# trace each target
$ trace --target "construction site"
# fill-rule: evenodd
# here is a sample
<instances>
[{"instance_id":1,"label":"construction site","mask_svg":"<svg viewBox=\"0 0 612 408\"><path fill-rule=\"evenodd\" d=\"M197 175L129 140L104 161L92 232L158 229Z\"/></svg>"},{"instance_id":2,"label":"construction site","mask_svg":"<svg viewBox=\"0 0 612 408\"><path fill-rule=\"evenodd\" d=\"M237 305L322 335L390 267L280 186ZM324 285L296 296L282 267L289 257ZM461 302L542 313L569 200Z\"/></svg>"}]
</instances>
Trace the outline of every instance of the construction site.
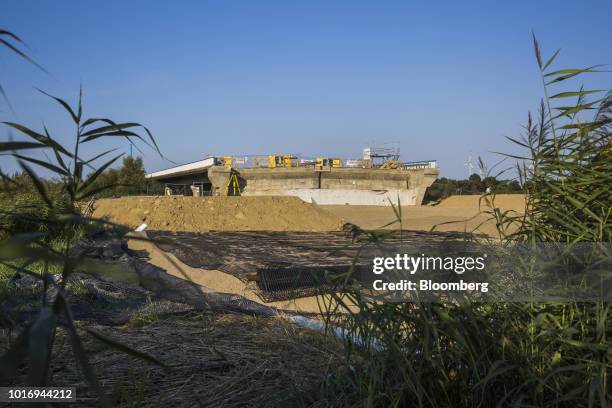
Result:
<instances>
[{"instance_id":1,"label":"construction site","mask_svg":"<svg viewBox=\"0 0 612 408\"><path fill-rule=\"evenodd\" d=\"M257 156L217 156L151 173L146 176L163 184L165 195L219 196L295 196L306 202L324 205L388 205L392 202L407 205L421 205L425 191L435 180L439 173L436 161L401 162L399 148L368 148L363 149L363 158L346 160L333 157L320 157L308 159L292 154Z\"/></svg>"},{"instance_id":2,"label":"construction site","mask_svg":"<svg viewBox=\"0 0 612 408\"><path fill-rule=\"evenodd\" d=\"M367 270L373 254L362 250L369 239L369 232L383 229L392 233L385 239L389 245L397 241L393 231L401 230L401 241L421 245L425 243L459 239L461 235L478 226L479 233L494 234L495 227L481 211L477 196L452 197L436 206L421 205L426 190L439 175L436 161L400 162L398 149L365 148L362 160L347 160L331 157L304 159L296 155L277 155L246 157L224 156L213 157L151 173L146 176L162 184L165 194L156 196L136 196L97 200L92 208L93 216L135 230L129 242L130 249L147 254L147 261L179 279L187 278L208 290L235 295L285 311L318 313L321 299L335 289L327 280L330 273L343 273L352 267ZM521 196L499 196L499 206L519 211L525 203ZM428 232L439 223L436 233ZM466 222L450 223L462 219Z\"/></svg>"},{"instance_id":3,"label":"construction site","mask_svg":"<svg viewBox=\"0 0 612 408\"><path fill-rule=\"evenodd\" d=\"M298 155L236 156L217 156L151 173L146 177L161 183L165 194L156 196L136 196L97 200L93 206L93 216L137 231L137 239L129 239L130 248L148 254L148 261L177 278L190 280L211 290L233 294L283 310L315 313L319 311L319 298L334 289L325 278L331 273L341 273L356 265L367 270L372 254L360 252L371 231L388 230L387 243L394 244L394 231L402 230L401 240L415 244L459 239L461 234L474 230L485 236L495 234L495 225L480 207L479 196L451 197L436 206L421 205L426 190L438 176L439 169L435 161L401 162L398 148L370 148L364 149L362 159L343 160L335 157L302 158ZM519 212L524 206L524 197L516 195L499 195L497 206ZM359 252L363 261L354 259Z\"/></svg>"},{"instance_id":4,"label":"construction site","mask_svg":"<svg viewBox=\"0 0 612 408\"><path fill-rule=\"evenodd\" d=\"M154 352L173 365L171 371L144 367L116 353L103 351L91 362L103 370L102 381L116 388L131 380L134 366L148 384L144 407L177 399L177 389L186 391L180 406L194 406L193 399L205 400L207 406L274 406L294 406L295 398L308 398L333 366L348 370L357 364L342 357L348 340L363 346L362 337L352 335L343 325L345 317L361 315L364 305L344 295L348 287L365 296L380 295L371 291L373 259L399 251L434 254L443 249L445 254L463 254L467 236L472 232L479 236L496 237L496 224L481 206L480 196L452 196L434 205L421 205L426 190L439 174L436 162L402 163L395 152L382 158L370 151L370 157L357 161L328 158L302 159L295 155L273 155L261 158L212 157L147 175L162 184L165 194L93 199L84 214L118 234L99 231L78 244L85 265L72 276L73 288L69 295L74 319L83 324L94 325L128 341L138 341L140 350ZM20 301L7 307L32 310L39 302L25 278L16 283ZM72 384L76 381L69 351L60 349L62 369L55 376L56 384ZM521 211L526 203L523 195L497 195L496 204L503 211ZM287 394L287 384L304 384L301 389Z\"/></svg>"},{"instance_id":5,"label":"construction site","mask_svg":"<svg viewBox=\"0 0 612 408\"><path fill-rule=\"evenodd\" d=\"M612 70L602 68L610 57L612 0L562 2L270 1L61 1L5 0L0 7L0 213L0 406L231 408L473 408L477 407L612 408L612 216Z\"/></svg>"},{"instance_id":6,"label":"construction site","mask_svg":"<svg viewBox=\"0 0 612 408\"><path fill-rule=\"evenodd\" d=\"M217 156L151 173L146 177L161 183L165 195L124 197L98 200L92 206L93 216L137 231L137 237L129 240L130 249L146 253L149 262L178 278L190 280L211 290L233 294L283 310L315 313L319 311L318 298L334 289L325 280L326 273L346 271L354 261L363 231L357 222L347 221L342 208L378 209L386 221L373 229L388 223L394 213L391 206L418 207L421 203L426 189L437 177L439 170L435 161L403 163L397 148L365 148L361 159L345 160L334 157L303 158L293 154L242 157L230 156Z\"/></svg>"}]
</instances>

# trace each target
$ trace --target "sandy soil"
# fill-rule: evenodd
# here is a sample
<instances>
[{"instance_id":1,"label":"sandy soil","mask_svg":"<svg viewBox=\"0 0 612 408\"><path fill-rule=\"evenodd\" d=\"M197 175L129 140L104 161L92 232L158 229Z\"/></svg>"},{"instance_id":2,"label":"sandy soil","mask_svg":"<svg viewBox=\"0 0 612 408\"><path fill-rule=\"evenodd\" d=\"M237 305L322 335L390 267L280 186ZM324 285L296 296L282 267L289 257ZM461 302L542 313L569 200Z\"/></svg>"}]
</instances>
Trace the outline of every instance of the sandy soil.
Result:
<instances>
[{"instance_id":1,"label":"sandy soil","mask_svg":"<svg viewBox=\"0 0 612 408\"><path fill-rule=\"evenodd\" d=\"M126 197L114 199L101 199L95 202L94 217L107 219L112 222L135 228L145 222L149 229L158 230L195 232L208 231L303 231L308 232L339 231L344 223L340 218L313 205L305 202L296 197L280 197L276 196L258 197L192 197L173 196L169 197Z\"/></svg>"},{"instance_id":2,"label":"sandy soil","mask_svg":"<svg viewBox=\"0 0 612 408\"><path fill-rule=\"evenodd\" d=\"M129 239L128 244L129 248L135 250L145 250L150 258L147 261L163 269L168 273L179 278L190 280L197 284L219 292L231 293L240 295L250 300L283 310L310 313L319 313L324 302L328 303L330 300L330 296L315 296L289 300L264 303L250 286L233 276L217 270L209 270L201 268L194 268L181 262L177 257L172 254L163 251L153 243L141 240Z\"/></svg>"},{"instance_id":3,"label":"sandy soil","mask_svg":"<svg viewBox=\"0 0 612 408\"><path fill-rule=\"evenodd\" d=\"M484 200L480 201L480 196L470 195L464 195L460 196L452 196L443 200L435 207L444 208L458 208L475 210L479 210L479 204L482 209L486 209L487 206ZM500 194L495 196L495 200L494 202L495 206L503 210L511 210L523 213L525 204L525 196L520 194Z\"/></svg>"},{"instance_id":4,"label":"sandy soil","mask_svg":"<svg viewBox=\"0 0 612 408\"><path fill-rule=\"evenodd\" d=\"M427 231L437 225L435 231L449 231L470 232L478 227L478 231L484 234L495 237L497 231L494 222L489 220L490 216L482 212L489 210L483 201L479 210L479 196L454 196L446 199L436 206L408 206L402 207L402 229ZM391 207L373 206L358 206L339 205L335 206L319 206L324 209L351 223L358 225L363 229L378 229L394 221L396 217ZM496 195L495 205L503 211L508 210L522 212L524 208L524 195ZM399 227L398 223L385 227L394 229ZM454 223L441 225L438 224L452 222Z\"/></svg>"}]
</instances>

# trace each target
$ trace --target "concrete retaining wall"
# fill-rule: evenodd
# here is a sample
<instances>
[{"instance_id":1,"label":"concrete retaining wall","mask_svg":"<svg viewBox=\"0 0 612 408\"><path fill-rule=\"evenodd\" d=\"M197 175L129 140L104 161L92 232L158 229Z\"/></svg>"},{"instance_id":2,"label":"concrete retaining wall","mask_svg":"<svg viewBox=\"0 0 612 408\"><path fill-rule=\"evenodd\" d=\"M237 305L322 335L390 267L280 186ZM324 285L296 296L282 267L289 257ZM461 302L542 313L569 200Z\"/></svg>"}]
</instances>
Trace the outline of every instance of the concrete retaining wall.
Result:
<instances>
[{"instance_id":1,"label":"concrete retaining wall","mask_svg":"<svg viewBox=\"0 0 612 408\"><path fill-rule=\"evenodd\" d=\"M246 180L246 188L259 190L276 189L299 189L303 188L326 189L361 189L368 190L405 189L409 187L410 179L420 170L410 171L354 168L335 168L328 171L316 171L311 168L285 168L277 169L256 168L252 169L239 169L240 176Z\"/></svg>"},{"instance_id":2,"label":"concrete retaining wall","mask_svg":"<svg viewBox=\"0 0 612 408\"><path fill-rule=\"evenodd\" d=\"M393 170L350 168L339 168L321 172L310 168L279 168L275 169L259 168L237 169L242 195L295 195L308 202L316 202L321 204L384 205L389 205L388 196L396 203L398 194L402 205L420 205L426 190L438 176L438 169ZM220 166L213 166L207 170L207 177L211 182L213 195L224 195L230 175L230 169Z\"/></svg>"}]
</instances>

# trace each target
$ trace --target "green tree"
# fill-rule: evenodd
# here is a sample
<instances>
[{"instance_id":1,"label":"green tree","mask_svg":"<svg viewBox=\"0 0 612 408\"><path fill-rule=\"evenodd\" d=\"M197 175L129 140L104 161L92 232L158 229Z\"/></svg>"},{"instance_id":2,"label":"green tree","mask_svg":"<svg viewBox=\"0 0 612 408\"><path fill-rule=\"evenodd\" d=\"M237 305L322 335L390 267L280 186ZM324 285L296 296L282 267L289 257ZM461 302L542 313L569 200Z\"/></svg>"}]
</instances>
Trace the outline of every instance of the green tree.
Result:
<instances>
[{"instance_id":1,"label":"green tree","mask_svg":"<svg viewBox=\"0 0 612 408\"><path fill-rule=\"evenodd\" d=\"M146 173L144 167L142 158L140 157L135 158L128 156L123 159L122 167L117 171L117 181L119 185L116 191L121 195L133 195L142 193L146 188L147 179L145 177Z\"/></svg>"},{"instance_id":2,"label":"green tree","mask_svg":"<svg viewBox=\"0 0 612 408\"><path fill-rule=\"evenodd\" d=\"M468 180L469 184L469 192L472 193L478 193L483 192L484 188L484 186L481 178L480 175L476 174L471 174Z\"/></svg>"},{"instance_id":3,"label":"green tree","mask_svg":"<svg viewBox=\"0 0 612 408\"><path fill-rule=\"evenodd\" d=\"M100 193L97 197L113 197L117 196L159 193L160 188L157 182L147 179L142 157L138 157L134 158L130 156L123 158L121 167L117 168L111 168L102 173L96 181L97 188L110 187Z\"/></svg>"}]
</instances>

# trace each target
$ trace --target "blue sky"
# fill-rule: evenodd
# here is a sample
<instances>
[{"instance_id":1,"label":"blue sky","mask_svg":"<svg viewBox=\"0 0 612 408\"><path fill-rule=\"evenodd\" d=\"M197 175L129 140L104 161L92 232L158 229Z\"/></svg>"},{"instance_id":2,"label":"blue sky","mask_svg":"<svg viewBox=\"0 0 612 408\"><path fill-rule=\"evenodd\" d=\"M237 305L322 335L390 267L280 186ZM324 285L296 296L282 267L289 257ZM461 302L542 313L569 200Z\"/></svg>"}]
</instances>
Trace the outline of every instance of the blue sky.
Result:
<instances>
[{"instance_id":1,"label":"blue sky","mask_svg":"<svg viewBox=\"0 0 612 408\"><path fill-rule=\"evenodd\" d=\"M498 160L490 151L517 151L503 136L518 136L529 109L536 109L542 93L531 42L531 29L536 32L546 56L562 47L556 65L562 69L612 62L612 1L386 1L84 1L2 1L0 27L18 33L30 46L30 54L50 72L50 76L0 49L0 77L14 108L14 113L0 105L1 120L16 120L40 130L44 121L56 138L69 144L74 132L62 111L32 87L36 86L74 103L81 81L84 86L86 115L143 123L153 131L165 155L176 162L196 161L206 154L264 154L291 152L313 157L318 155L358 158L366 145L399 142L403 161L438 159L444 177L465 177L465 159L482 155L489 164ZM586 80L585 86L611 89L612 76L608 72ZM145 165L150 171L171 166L149 150L145 150ZM116 147L129 152L127 143L106 141L97 145L91 152ZM4 157L0 162L5 171L15 167Z\"/></svg>"}]
</instances>

